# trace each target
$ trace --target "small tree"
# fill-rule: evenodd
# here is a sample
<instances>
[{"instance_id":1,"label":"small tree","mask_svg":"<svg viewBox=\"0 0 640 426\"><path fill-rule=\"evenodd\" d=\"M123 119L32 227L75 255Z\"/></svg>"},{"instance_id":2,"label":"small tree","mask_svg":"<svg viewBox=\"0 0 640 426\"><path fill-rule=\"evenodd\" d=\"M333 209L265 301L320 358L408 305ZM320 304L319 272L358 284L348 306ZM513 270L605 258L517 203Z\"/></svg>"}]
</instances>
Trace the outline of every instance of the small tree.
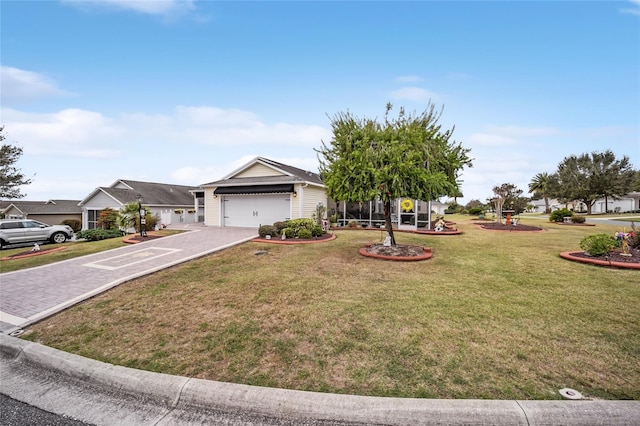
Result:
<instances>
[{"instance_id":1,"label":"small tree","mask_svg":"<svg viewBox=\"0 0 640 426\"><path fill-rule=\"evenodd\" d=\"M97 224L100 228L108 230L114 229L118 229L119 215L118 211L114 210L110 208L106 208L99 212L97 222Z\"/></svg>"},{"instance_id":2,"label":"small tree","mask_svg":"<svg viewBox=\"0 0 640 426\"><path fill-rule=\"evenodd\" d=\"M20 186L31 184L31 179L26 179L24 175L14 165L19 159L23 152L22 148L2 143L5 140L4 130L4 126L0 126L0 156L0 199L13 199L22 198L26 195L20 192Z\"/></svg>"},{"instance_id":3,"label":"small tree","mask_svg":"<svg viewBox=\"0 0 640 426\"><path fill-rule=\"evenodd\" d=\"M504 206L506 205L517 213L524 211L527 202L526 199L520 196L524 192L511 183L505 183L501 185L493 187L494 197L492 201L494 204L499 223L502 223L502 214Z\"/></svg>"},{"instance_id":4,"label":"small tree","mask_svg":"<svg viewBox=\"0 0 640 426\"><path fill-rule=\"evenodd\" d=\"M391 238L391 244L396 245L391 220L391 202L402 197L423 200L434 200L444 196L455 197L459 192L457 177L460 170L465 166L471 166L471 160L467 155L469 150L450 140L454 129L442 132L438 121L442 113L437 113L433 104L429 103L428 108L419 115L408 114L401 108L397 118L389 118L392 104L387 104L383 124L374 119L354 117L350 112L336 114L331 120L333 137L329 146L322 142L322 147L318 150L321 175L331 199L349 202L382 201L384 206L385 228Z\"/></svg>"},{"instance_id":5,"label":"small tree","mask_svg":"<svg viewBox=\"0 0 640 426\"><path fill-rule=\"evenodd\" d=\"M549 174L545 172L536 174L529 184L529 193L532 193L534 199L544 199L545 205L545 213L549 213L551 212L549 200L549 196L551 192L551 178Z\"/></svg>"}]
</instances>

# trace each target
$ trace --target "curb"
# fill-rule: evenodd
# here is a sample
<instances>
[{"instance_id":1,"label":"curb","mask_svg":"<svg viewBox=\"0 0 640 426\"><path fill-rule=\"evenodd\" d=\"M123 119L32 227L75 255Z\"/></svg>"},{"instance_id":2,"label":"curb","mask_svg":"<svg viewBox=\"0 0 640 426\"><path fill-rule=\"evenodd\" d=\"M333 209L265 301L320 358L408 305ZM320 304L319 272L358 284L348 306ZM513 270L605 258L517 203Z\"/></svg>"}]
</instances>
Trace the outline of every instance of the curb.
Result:
<instances>
[{"instance_id":1,"label":"curb","mask_svg":"<svg viewBox=\"0 0 640 426\"><path fill-rule=\"evenodd\" d=\"M206 424L234 420L247 424L277 424L274 419L286 419L291 424L337 424L427 425L436 424L462 425L477 424L512 425L556 424L573 425L627 425L636 423L640 416L640 401L579 401L447 400L354 396L280 389L234 384L155 373L117 366L81 357L38 344L0 334L0 372L2 376L2 393L45 410L98 425L136 424L142 426L155 425Z\"/></svg>"},{"instance_id":2,"label":"curb","mask_svg":"<svg viewBox=\"0 0 640 426\"><path fill-rule=\"evenodd\" d=\"M629 263L613 261L608 261L599 259L578 257L573 255L575 253L582 253L580 252L562 252L558 255L562 258L573 261L592 265L609 267L623 269L640 269L640 263Z\"/></svg>"}]
</instances>

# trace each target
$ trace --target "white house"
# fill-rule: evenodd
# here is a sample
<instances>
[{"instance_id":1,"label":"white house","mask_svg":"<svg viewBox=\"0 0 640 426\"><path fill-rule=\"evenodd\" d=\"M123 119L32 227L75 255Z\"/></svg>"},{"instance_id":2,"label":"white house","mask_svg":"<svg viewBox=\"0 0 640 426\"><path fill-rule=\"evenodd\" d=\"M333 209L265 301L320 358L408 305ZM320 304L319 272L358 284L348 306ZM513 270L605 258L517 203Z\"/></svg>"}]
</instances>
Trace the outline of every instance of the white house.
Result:
<instances>
[{"instance_id":1,"label":"white house","mask_svg":"<svg viewBox=\"0 0 640 426\"><path fill-rule=\"evenodd\" d=\"M138 201L138 196L142 196L142 205L153 214L159 216L161 224L168 225L178 223L193 223L202 221L204 209L201 189L194 187L179 185L118 179L111 186L97 188L78 203L82 210L82 229L96 229L99 212L107 208L118 210L129 203Z\"/></svg>"},{"instance_id":2,"label":"white house","mask_svg":"<svg viewBox=\"0 0 640 426\"><path fill-rule=\"evenodd\" d=\"M640 212L640 192L630 192L625 196L618 199L614 199L610 197L606 200L603 198L597 199L592 206L591 214L603 214L608 212L613 213ZM577 201L570 203L561 203L555 199L550 199L549 204L552 211L566 207L571 210L578 212L586 212L587 208L584 203ZM531 203L536 207L534 211L544 212L545 206L544 199L532 200Z\"/></svg>"},{"instance_id":3,"label":"white house","mask_svg":"<svg viewBox=\"0 0 640 426\"><path fill-rule=\"evenodd\" d=\"M257 157L248 163L224 177L220 180L200 185L204 193L204 221L206 226L235 227L256 227L295 218L311 218L319 204L326 206L327 198L324 184L318 174L261 157Z\"/></svg>"}]
</instances>

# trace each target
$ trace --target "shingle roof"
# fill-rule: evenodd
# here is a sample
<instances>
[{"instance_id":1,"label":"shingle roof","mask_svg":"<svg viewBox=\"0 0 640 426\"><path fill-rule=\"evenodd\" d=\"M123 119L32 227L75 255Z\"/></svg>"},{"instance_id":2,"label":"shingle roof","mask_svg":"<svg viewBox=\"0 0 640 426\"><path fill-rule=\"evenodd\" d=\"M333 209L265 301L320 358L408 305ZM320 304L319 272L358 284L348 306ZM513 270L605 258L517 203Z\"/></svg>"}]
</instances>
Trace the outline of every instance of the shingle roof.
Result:
<instances>
[{"instance_id":1,"label":"shingle roof","mask_svg":"<svg viewBox=\"0 0 640 426\"><path fill-rule=\"evenodd\" d=\"M126 203L137 200L136 196L140 193L143 197L143 203L150 205L165 205L169 206L178 205L193 205L194 201L194 195L189 191L197 191L199 188L189 186L181 185L146 182L127 180L118 180L133 189L129 189L109 188L100 188L120 201Z\"/></svg>"},{"instance_id":2,"label":"shingle roof","mask_svg":"<svg viewBox=\"0 0 640 426\"><path fill-rule=\"evenodd\" d=\"M308 171L261 157L258 157L244 167L246 168L258 162L265 164L281 171L287 174L287 176L268 176L260 177L238 178L230 177L201 185L202 186L223 186L244 185L257 184L307 182L319 185L324 185L319 174Z\"/></svg>"},{"instance_id":3,"label":"shingle roof","mask_svg":"<svg viewBox=\"0 0 640 426\"><path fill-rule=\"evenodd\" d=\"M80 200L50 200L48 201L11 201L7 207L12 205L22 212L28 214L69 214L71 213L76 214L81 213L81 209L79 205Z\"/></svg>"}]
</instances>

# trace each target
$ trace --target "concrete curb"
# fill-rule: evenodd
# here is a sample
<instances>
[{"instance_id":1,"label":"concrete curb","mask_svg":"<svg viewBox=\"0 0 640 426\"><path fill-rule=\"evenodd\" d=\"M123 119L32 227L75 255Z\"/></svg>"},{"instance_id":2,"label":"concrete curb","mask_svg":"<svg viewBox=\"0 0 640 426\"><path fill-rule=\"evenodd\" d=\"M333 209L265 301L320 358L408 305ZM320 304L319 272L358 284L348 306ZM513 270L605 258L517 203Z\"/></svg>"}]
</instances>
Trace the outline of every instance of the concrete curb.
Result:
<instances>
[{"instance_id":1,"label":"concrete curb","mask_svg":"<svg viewBox=\"0 0 640 426\"><path fill-rule=\"evenodd\" d=\"M622 425L637 424L640 414L640 401L559 401L446 400L370 397L309 392L240 385L154 373L117 366L81 357L35 343L0 334L0 370L3 394L48 411L68 416L98 425L124 425L239 424L251 425L264 424L360 424L415 425L447 424L452 425L486 424L501 425Z\"/></svg>"}]
</instances>

